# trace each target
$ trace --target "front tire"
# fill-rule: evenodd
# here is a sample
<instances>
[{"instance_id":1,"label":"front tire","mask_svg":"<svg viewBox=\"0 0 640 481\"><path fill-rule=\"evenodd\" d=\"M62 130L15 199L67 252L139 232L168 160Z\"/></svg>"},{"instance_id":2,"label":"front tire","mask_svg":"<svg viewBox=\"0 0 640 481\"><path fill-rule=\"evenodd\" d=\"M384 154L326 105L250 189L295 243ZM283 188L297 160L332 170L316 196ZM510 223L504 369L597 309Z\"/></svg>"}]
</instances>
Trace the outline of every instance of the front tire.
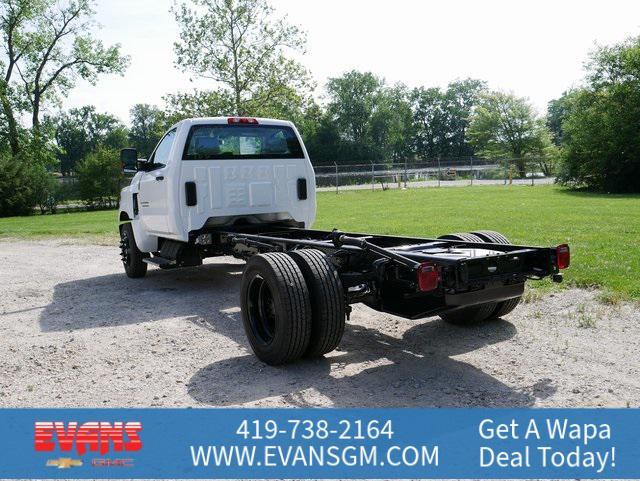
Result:
<instances>
[{"instance_id":1,"label":"front tire","mask_svg":"<svg viewBox=\"0 0 640 481\"><path fill-rule=\"evenodd\" d=\"M336 349L342 338L345 327L345 302L343 286L336 270L323 252L313 249L304 249L288 252L301 270L309 289L312 311L312 325L309 345L305 354L308 357L319 357Z\"/></svg>"},{"instance_id":2,"label":"front tire","mask_svg":"<svg viewBox=\"0 0 640 481\"><path fill-rule=\"evenodd\" d=\"M247 262L241 284L241 306L244 329L253 351L258 358L269 365L279 365L294 361L303 356L309 345L312 322L310 297L306 282L300 269L290 256L283 253L268 253L252 256Z\"/></svg>"},{"instance_id":3,"label":"front tire","mask_svg":"<svg viewBox=\"0 0 640 481\"><path fill-rule=\"evenodd\" d=\"M145 256L137 247L131 223L127 223L120 226L120 233L121 239L120 241L121 257L126 274L130 278L140 278L146 275L148 265L143 260Z\"/></svg>"}]
</instances>

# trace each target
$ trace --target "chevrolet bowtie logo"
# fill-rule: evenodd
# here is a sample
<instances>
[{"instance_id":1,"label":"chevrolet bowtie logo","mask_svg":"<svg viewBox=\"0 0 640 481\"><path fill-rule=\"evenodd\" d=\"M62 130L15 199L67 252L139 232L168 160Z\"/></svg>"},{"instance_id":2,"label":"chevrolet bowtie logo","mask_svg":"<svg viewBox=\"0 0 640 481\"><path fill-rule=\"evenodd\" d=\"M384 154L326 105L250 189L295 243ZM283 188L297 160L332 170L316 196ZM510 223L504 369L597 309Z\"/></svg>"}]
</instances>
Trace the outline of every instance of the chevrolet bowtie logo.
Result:
<instances>
[{"instance_id":1,"label":"chevrolet bowtie logo","mask_svg":"<svg viewBox=\"0 0 640 481\"><path fill-rule=\"evenodd\" d=\"M61 458L57 459L47 460L46 466L56 467L59 469L65 469L78 466L82 466L82 461L78 459L66 458Z\"/></svg>"}]
</instances>

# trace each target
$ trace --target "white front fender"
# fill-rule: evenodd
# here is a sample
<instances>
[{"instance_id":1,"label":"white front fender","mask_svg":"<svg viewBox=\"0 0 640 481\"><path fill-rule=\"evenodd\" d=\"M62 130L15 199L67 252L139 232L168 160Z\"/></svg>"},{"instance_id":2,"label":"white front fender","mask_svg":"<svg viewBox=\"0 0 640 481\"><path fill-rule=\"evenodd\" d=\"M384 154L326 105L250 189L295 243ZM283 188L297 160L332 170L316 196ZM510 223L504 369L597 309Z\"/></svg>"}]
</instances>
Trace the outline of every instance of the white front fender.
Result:
<instances>
[{"instance_id":1,"label":"white front fender","mask_svg":"<svg viewBox=\"0 0 640 481\"><path fill-rule=\"evenodd\" d=\"M136 244L141 251L146 253L158 251L158 236L148 235L142 227L139 216L135 214L133 196L138 193L134 191L130 186L121 190L118 214L120 223L130 222L132 226Z\"/></svg>"}]
</instances>

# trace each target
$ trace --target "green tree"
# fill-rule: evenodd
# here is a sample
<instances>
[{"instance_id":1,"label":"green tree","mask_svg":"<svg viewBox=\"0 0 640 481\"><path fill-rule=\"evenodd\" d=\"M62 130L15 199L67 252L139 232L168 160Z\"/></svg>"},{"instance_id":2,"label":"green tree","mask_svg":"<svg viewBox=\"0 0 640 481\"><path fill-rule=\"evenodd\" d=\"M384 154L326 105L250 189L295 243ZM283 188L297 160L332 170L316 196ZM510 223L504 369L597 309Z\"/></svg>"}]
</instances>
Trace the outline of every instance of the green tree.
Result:
<instances>
[{"instance_id":1,"label":"green tree","mask_svg":"<svg viewBox=\"0 0 640 481\"><path fill-rule=\"evenodd\" d=\"M369 131L374 152L374 159L389 161L405 161L412 155L411 145L409 140L412 136L412 114L408 90L403 84L381 89L376 101L376 107L370 121Z\"/></svg>"},{"instance_id":2,"label":"green tree","mask_svg":"<svg viewBox=\"0 0 640 481\"><path fill-rule=\"evenodd\" d=\"M58 203L63 200L63 189L61 183L45 168L41 164L35 163L30 165L31 173L29 180L33 195L33 201L40 210L40 214L44 214L48 211L52 213L56 212Z\"/></svg>"},{"instance_id":3,"label":"green tree","mask_svg":"<svg viewBox=\"0 0 640 481\"><path fill-rule=\"evenodd\" d=\"M0 151L0 217L16 215L26 215L31 213L36 200L30 181L31 177L30 165L18 156L14 156L5 151Z\"/></svg>"},{"instance_id":4,"label":"green tree","mask_svg":"<svg viewBox=\"0 0 640 481\"><path fill-rule=\"evenodd\" d=\"M60 115L55 119L56 128L55 133L56 142L60 148L59 158L61 173L66 174L72 173L76 164L90 153L102 148L117 150L127 146L128 129L115 117L110 114L97 112L94 106L89 105L78 108L71 109L67 112Z\"/></svg>"},{"instance_id":5,"label":"green tree","mask_svg":"<svg viewBox=\"0 0 640 481\"><path fill-rule=\"evenodd\" d=\"M473 79L466 79L450 83L445 91L438 88L415 88L410 95L412 105L413 117L413 145L416 153L420 158L425 159L468 156L473 154L473 148L468 141L467 134L471 115L480 98L481 93L486 90L486 83L482 81Z\"/></svg>"},{"instance_id":6,"label":"green tree","mask_svg":"<svg viewBox=\"0 0 640 481\"><path fill-rule=\"evenodd\" d=\"M425 160L443 156L447 156L448 152L445 135L447 130L446 123L446 116L443 108L444 96L439 88L429 88L419 87L412 91L411 96L414 132L413 141L415 151L421 159Z\"/></svg>"},{"instance_id":7,"label":"green tree","mask_svg":"<svg viewBox=\"0 0 640 481\"><path fill-rule=\"evenodd\" d=\"M119 45L105 46L92 34L95 26L92 0L0 0L0 23L5 53L1 63L4 78L0 86L0 98L5 116L9 121L9 137L13 153L17 154L19 141L15 119L15 109L29 111L34 132L39 133L43 104L63 98L79 78L94 84L101 73L122 73L127 66L128 58L121 55Z\"/></svg>"},{"instance_id":8,"label":"green tree","mask_svg":"<svg viewBox=\"0 0 640 481\"><path fill-rule=\"evenodd\" d=\"M309 142L312 155L319 161L355 162L370 161L393 161L406 160L411 154L410 138L411 134L411 106L409 102L407 88L403 85L387 86L383 80L370 72L360 72L353 70L339 77L329 79L326 87L328 100L325 112L320 112L317 106L309 108L306 112L307 124L305 142ZM316 123L312 128L311 119Z\"/></svg>"},{"instance_id":9,"label":"green tree","mask_svg":"<svg viewBox=\"0 0 640 481\"><path fill-rule=\"evenodd\" d=\"M143 157L148 158L154 148L170 125L165 112L155 106L147 104L135 104L130 111L130 117L131 125L128 136L131 146L136 148Z\"/></svg>"},{"instance_id":10,"label":"green tree","mask_svg":"<svg viewBox=\"0 0 640 481\"><path fill-rule=\"evenodd\" d=\"M560 181L566 184L582 186L609 192L640 192L640 105L640 36L612 46L600 48L593 52L587 65L586 86L572 93L566 102L567 113L562 123L563 154Z\"/></svg>"},{"instance_id":11,"label":"green tree","mask_svg":"<svg viewBox=\"0 0 640 481\"><path fill-rule=\"evenodd\" d=\"M492 158L505 158L514 161L519 177L526 177L527 157L543 157L550 149L550 136L543 119L537 117L533 108L526 98L518 97L513 94L495 91L483 95L480 103L473 114L469 130L469 135L475 148L483 155Z\"/></svg>"},{"instance_id":12,"label":"green tree","mask_svg":"<svg viewBox=\"0 0 640 481\"><path fill-rule=\"evenodd\" d=\"M469 156L473 154L473 148L467 138L467 133L470 123L471 116L481 97L487 88L486 82L481 80L468 78L468 79L454 81L449 84L444 95L448 121L447 122L447 134L449 149L448 156L455 157Z\"/></svg>"},{"instance_id":13,"label":"green tree","mask_svg":"<svg viewBox=\"0 0 640 481\"><path fill-rule=\"evenodd\" d=\"M24 146L17 155L13 155L9 149L0 147L0 217L14 215L27 215L33 213L33 207L43 201L45 192L54 195L57 190L57 185L53 185L53 178L48 169L55 163L55 152L50 143L43 141L41 137L36 137L22 133L21 142Z\"/></svg>"},{"instance_id":14,"label":"green tree","mask_svg":"<svg viewBox=\"0 0 640 481\"><path fill-rule=\"evenodd\" d=\"M173 10L180 29L179 39L174 45L177 66L199 77L216 81L218 95L230 97L233 108L232 112L238 115L253 115L291 101L292 94L306 96L310 90L310 81L308 73L298 62L287 56L290 51L303 52L306 41L304 33L297 27L288 24L285 18L275 18L273 10L265 0L191 0L191 2L174 6Z\"/></svg>"},{"instance_id":15,"label":"green tree","mask_svg":"<svg viewBox=\"0 0 640 481\"><path fill-rule=\"evenodd\" d=\"M77 165L77 187L81 198L88 206L95 207L112 207L117 202L117 198L122 182L122 173L118 155L116 151L100 148L95 152L90 154Z\"/></svg>"},{"instance_id":16,"label":"green tree","mask_svg":"<svg viewBox=\"0 0 640 481\"><path fill-rule=\"evenodd\" d=\"M563 129L562 125L568 113L568 106L572 92L564 92L560 98L552 100L548 103L547 110L546 124L550 132L551 132L553 141L556 146L560 146L563 141Z\"/></svg>"},{"instance_id":17,"label":"green tree","mask_svg":"<svg viewBox=\"0 0 640 481\"><path fill-rule=\"evenodd\" d=\"M172 124L185 118L194 117L211 117L227 115L235 110L232 96L227 91L195 90L190 93L183 93L169 94L163 97L166 107L165 113L169 123Z\"/></svg>"},{"instance_id":18,"label":"green tree","mask_svg":"<svg viewBox=\"0 0 640 481\"><path fill-rule=\"evenodd\" d=\"M0 59L0 70L2 74L0 78L0 102L2 106L3 124L6 123L6 131L2 133L7 137L12 154L16 155L19 150L19 125L16 119L16 109L19 113L19 102L16 88L13 81L18 73L18 64L30 47L27 37L27 26L40 9L39 2L31 0L0 0L0 33L3 47Z\"/></svg>"},{"instance_id":19,"label":"green tree","mask_svg":"<svg viewBox=\"0 0 640 481\"><path fill-rule=\"evenodd\" d=\"M343 138L355 145L366 150L369 123L373 117L379 95L384 87L384 81L370 72L359 72L354 70L344 74L343 76L329 79L326 87L329 100L327 107L327 111L340 131Z\"/></svg>"},{"instance_id":20,"label":"green tree","mask_svg":"<svg viewBox=\"0 0 640 481\"><path fill-rule=\"evenodd\" d=\"M318 106L307 110L302 121L301 135L303 136L304 142L312 162L316 163L335 162L342 159L342 154L341 150L343 142L338 129L329 114Z\"/></svg>"}]
</instances>

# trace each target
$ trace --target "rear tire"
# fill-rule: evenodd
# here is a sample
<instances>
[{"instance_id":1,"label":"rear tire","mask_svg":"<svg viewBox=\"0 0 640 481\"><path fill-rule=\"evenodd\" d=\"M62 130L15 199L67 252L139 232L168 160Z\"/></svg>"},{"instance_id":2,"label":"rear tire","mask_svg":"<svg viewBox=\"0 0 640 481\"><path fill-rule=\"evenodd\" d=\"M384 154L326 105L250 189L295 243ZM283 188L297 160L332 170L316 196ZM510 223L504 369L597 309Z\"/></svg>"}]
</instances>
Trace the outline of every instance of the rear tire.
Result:
<instances>
[{"instance_id":1,"label":"rear tire","mask_svg":"<svg viewBox=\"0 0 640 481\"><path fill-rule=\"evenodd\" d=\"M253 256L248 260L242 279L241 288L241 302L243 325L250 344L256 356L268 365L279 365L298 360L308 348L312 326L310 297L306 282L300 269L290 256L283 253L267 253Z\"/></svg>"},{"instance_id":2,"label":"rear tire","mask_svg":"<svg viewBox=\"0 0 640 481\"><path fill-rule=\"evenodd\" d=\"M463 308L450 312L440 314L441 319L449 323L459 325L471 325L479 323L491 317L496 307L496 303L487 303Z\"/></svg>"},{"instance_id":3,"label":"rear tire","mask_svg":"<svg viewBox=\"0 0 640 481\"><path fill-rule=\"evenodd\" d=\"M312 324L309 345L305 354L309 357L319 357L334 350L340 344L345 328L345 303L343 287L337 271L323 252L313 249L303 249L289 252L289 256L294 260L302 272L309 290L312 310Z\"/></svg>"},{"instance_id":4,"label":"rear tire","mask_svg":"<svg viewBox=\"0 0 640 481\"><path fill-rule=\"evenodd\" d=\"M440 314L441 319L449 323L459 325L471 325L479 323L491 317L499 303L491 302L462 308L451 312ZM479 243L485 242L483 239L474 233L454 233L438 237L441 239L455 240Z\"/></svg>"},{"instance_id":5,"label":"rear tire","mask_svg":"<svg viewBox=\"0 0 640 481\"><path fill-rule=\"evenodd\" d=\"M500 302L490 317L499 318L513 311L517 307L521 300L521 296L515 298ZM486 242L498 244L512 244L503 234L495 231L484 231L478 231L472 233L481 238Z\"/></svg>"},{"instance_id":6,"label":"rear tire","mask_svg":"<svg viewBox=\"0 0 640 481\"><path fill-rule=\"evenodd\" d=\"M485 242L499 244L504 244L506 245L511 243L504 235L495 231L484 230L480 231L476 231L471 233L476 236L481 238Z\"/></svg>"},{"instance_id":7,"label":"rear tire","mask_svg":"<svg viewBox=\"0 0 640 481\"><path fill-rule=\"evenodd\" d=\"M519 304L521 300L521 296L514 298L504 301L500 302L494 311L491 315L492 318L499 318L513 311Z\"/></svg>"},{"instance_id":8,"label":"rear tire","mask_svg":"<svg viewBox=\"0 0 640 481\"><path fill-rule=\"evenodd\" d=\"M126 274L130 278L140 278L146 275L148 265L143 260L146 256L137 247L131 223L125 223L120 226L120 233L121 239L120 241L121 257Z\"/></svg>"},{"instance_id":9,"label":"rear tire","mask_svg":"<svg viewBox=\"0 0 640 481\"><path fill-rule=\"evenodd\" d=\"M479 243L486 242L482 238L478 236L473 233L454 233L441 236L437 239L457 240L460 241L475 242Z\"/></svg>"}]
</instances>

